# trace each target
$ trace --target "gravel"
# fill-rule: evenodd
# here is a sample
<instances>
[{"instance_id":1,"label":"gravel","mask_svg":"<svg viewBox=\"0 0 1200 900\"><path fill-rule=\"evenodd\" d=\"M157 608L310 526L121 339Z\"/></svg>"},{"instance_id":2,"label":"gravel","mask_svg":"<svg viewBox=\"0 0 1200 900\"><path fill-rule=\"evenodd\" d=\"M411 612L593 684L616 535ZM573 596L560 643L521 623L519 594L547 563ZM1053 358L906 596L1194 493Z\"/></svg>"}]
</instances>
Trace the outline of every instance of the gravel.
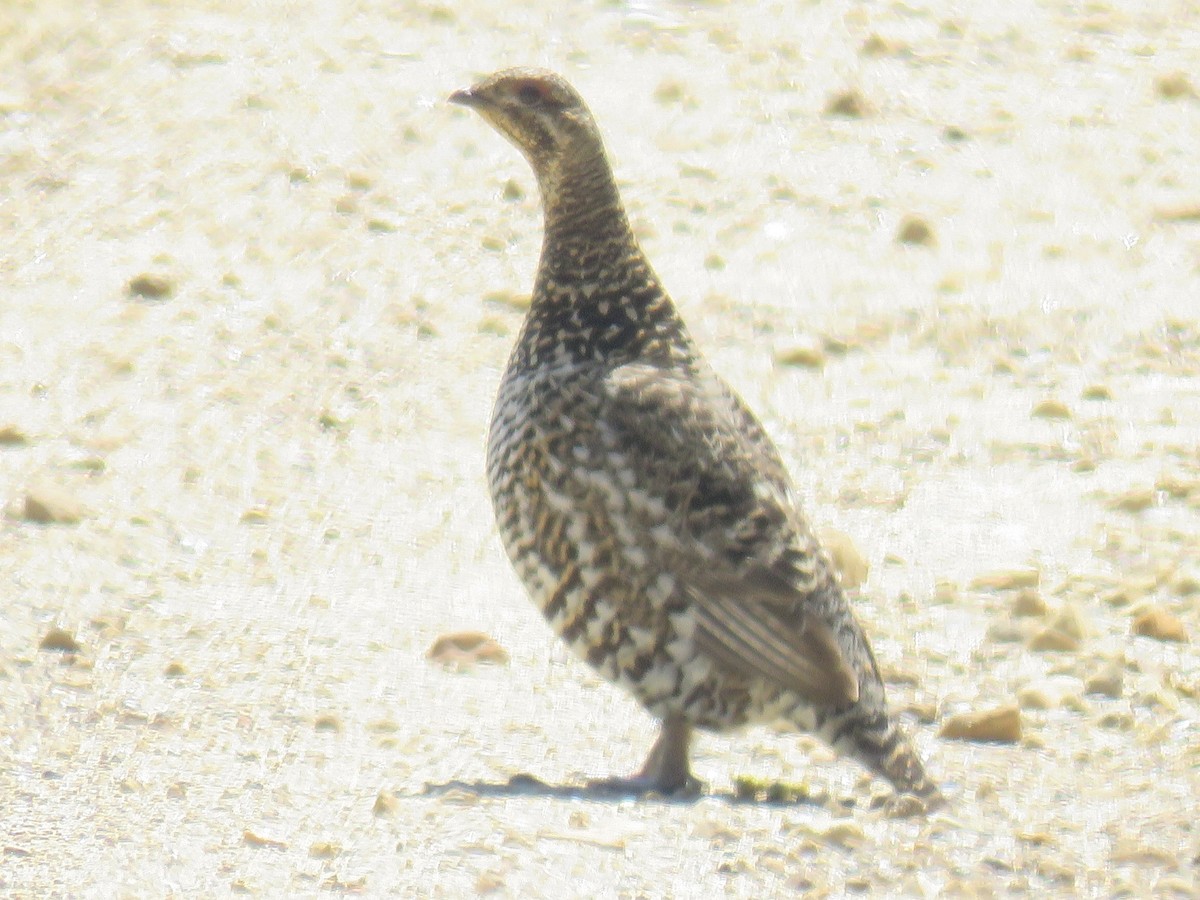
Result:
<instances>
[{"instance_id":1,"label":"gravel","mask_svg":"<svg viewBox=\"0 0 1200 900\"><path fill-rule=\"evenodd\" d=\"M0 215L5 235L0 333L0 893L16 897L98 896L765 897L795 894L1195 896L1200 889L1200 599L1195 565L1200 552L1200 203L1194 162L1200 115L1193 73L1200 29L1186 2L1136 3L625 4L44 2L0 10ZM556 644L508 569L494 532L483 479L483 439L498 375L519 326L540 242L537 192L515 150L444 98L488 70L518 63L553 66L577 83L601 121L637 230L709 357L760 413L789 461L812 517L855 551L860 610L892 692L952 804L929 818L888 805L886 789L806 736L762 730L700 739L694 765L710 791L693 801L611 801L580 790L586 778L632 771L654 738L647 716ZM991 730L951 741L946 727L991 716Z\"/></svg>"}]
</instances>

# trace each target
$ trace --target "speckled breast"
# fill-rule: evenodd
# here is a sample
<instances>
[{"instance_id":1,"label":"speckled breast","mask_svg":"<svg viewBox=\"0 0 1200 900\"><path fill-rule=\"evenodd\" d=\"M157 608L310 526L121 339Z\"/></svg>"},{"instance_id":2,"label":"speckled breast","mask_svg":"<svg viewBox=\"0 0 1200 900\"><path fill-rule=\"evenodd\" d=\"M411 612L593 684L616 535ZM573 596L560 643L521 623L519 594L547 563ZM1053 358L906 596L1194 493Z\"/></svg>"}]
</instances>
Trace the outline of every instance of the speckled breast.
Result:
<instances>
[{"instance_id":1,"label":"speckled breast","mask_svg":"<svg viewBox=\"0 0 1200 900\"><path fill-rule=\"evenodd\" d=\"M681 711L697 726L726 729L757 718L769 708L790 707L776 689L722 673L694 648L694 612L670 565L657 552L650 531L669 522L670 512L639 501L635 474L621 472L621 454L586 401L590 392L566 377L510 370L502 381L488 440L488 477L501 539L518 575L556 633L601 674L630 692L658 718Z\"/></svg>"}]
</instances>

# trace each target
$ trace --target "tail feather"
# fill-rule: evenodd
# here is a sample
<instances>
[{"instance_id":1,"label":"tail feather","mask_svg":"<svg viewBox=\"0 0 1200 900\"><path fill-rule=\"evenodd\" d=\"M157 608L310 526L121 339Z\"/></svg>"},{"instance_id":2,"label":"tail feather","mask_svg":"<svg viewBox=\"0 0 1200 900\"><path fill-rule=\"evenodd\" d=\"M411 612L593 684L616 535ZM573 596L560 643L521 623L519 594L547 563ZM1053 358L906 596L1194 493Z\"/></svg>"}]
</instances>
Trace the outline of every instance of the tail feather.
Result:
<instances>
[{"instance_id":1,"label":"tail feather","mask_svg":"<svg viewBox=\"0 0 1200 900\"><path fill-rule=\"evenodd\" d=\"M905 732L885 714L845 720L835 728L830 742L838 751L857 759L870 770L889 781L897 792L916 795L929 811L945 805L946 801L935 782L930 778Z\"/></svg>"},{"instance_id":2,"label":"tail feather","mask_svg":"<svg viewBox=\"0 0 1200 900\"><path fill-rule=\"evenodd\" d=\"M898 792L910 793L921 799L930 810L945 804L945 799L938 787L928 775L923 764L908 738L899 728L893 725L873 763L868 762L869 766L891 782Z\"/></svg>"}]
</instances>

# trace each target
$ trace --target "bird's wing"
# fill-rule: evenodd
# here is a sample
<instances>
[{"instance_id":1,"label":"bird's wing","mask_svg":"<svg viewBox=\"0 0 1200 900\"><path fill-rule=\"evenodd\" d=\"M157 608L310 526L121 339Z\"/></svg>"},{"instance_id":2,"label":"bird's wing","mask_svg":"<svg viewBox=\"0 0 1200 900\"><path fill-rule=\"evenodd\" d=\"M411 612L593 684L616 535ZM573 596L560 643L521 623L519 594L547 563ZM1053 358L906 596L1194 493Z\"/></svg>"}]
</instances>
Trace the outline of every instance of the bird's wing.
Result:
<instances>
[{"instance_id":1,"label":"bird's wing","mask_svg":"<svg viewBox=\"0 0 1200 900\"><path fill-rule=\"evenodd\" d=\"M630 363L612 370L604 380L601 421L636 476L638 489L658 498L668 508L678 567L674 574L692 596L697 614L696 640L704 653L725 669L784 685L815 704L837 707L858 700L858 681L818 600L838 587L792 498L789 481L775 448L745 404L712 373L698 379L644 363Z\"/></svg>"}]
</instances>

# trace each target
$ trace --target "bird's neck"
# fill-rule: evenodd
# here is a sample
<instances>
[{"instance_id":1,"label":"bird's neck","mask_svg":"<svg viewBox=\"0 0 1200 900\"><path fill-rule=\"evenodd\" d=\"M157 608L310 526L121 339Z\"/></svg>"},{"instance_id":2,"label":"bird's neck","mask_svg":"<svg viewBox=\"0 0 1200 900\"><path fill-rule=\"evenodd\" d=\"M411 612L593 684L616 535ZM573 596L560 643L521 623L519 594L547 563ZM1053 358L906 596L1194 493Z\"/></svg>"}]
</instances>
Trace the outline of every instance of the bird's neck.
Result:
<instances>
[{"instance_id":1,"label":"bird's neck","mask_svg":"<svg viewBox=\"0 0 1200 900\"><path fill-rule=\"evenodd\" d=\"M563 160L539 178L544 210L543 266L562 262L558 276L567 277L579 266L571 260L599 253L613 259L640 256L641 252L628 221L613 175L603 150L580 153Z\"/></svg>"},{"instance_id":2,"label":"bird's neck","mask_svg":"<svg viewBox=\"0 0 1200 900\"><path fill-rule=\"evenodd\" d=\"M562 169L540 180L545 212L545 234L531 307L516 354L519 361L528 366L552 358L570 365L597 362L614 366L635 360L656 360L665 365L691 365L695 355L691 340L673 304L645 256L631 230L607 162L602 155L585 165Z\"/></svg>"}]
</instances>

